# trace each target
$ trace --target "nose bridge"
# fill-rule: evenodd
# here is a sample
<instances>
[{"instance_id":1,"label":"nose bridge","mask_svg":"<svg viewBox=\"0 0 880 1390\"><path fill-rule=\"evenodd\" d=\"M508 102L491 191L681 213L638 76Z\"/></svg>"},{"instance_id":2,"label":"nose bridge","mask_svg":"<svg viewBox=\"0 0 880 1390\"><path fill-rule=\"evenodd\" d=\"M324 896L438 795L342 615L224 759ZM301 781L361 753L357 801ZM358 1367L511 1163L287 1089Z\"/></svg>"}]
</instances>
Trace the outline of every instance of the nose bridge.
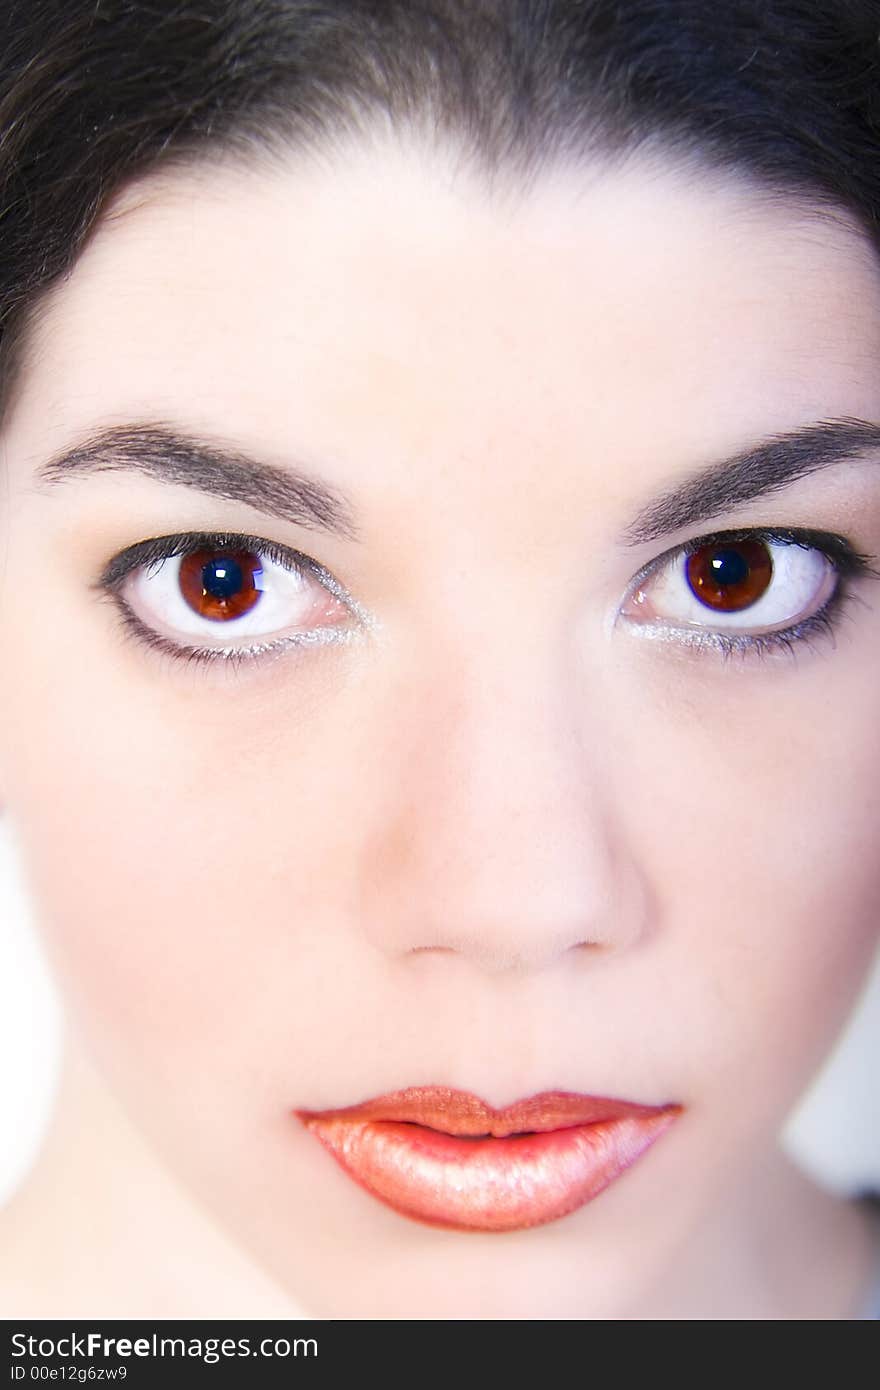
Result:
<instances>
[{"instance_id":1,"label":"nose bridge","mask_svg":"<svg viewBox=\"0 0 880 1390\"><path fill-rule=\"evenodd\" d=\"M538 966L577 946L621 946L640 930L640 902L633 865L628 865L613 817L606 770L607 739L601 694L587 692L559 653L525 636L521 644L505 648L447 652L441 669L428 662L436 678L409 691L385 806L371 850L370 881L375 895L366 910L367 929L381 948L395 954L429 950L453 950L492 970Z\"/></svg>"}]
</instances>

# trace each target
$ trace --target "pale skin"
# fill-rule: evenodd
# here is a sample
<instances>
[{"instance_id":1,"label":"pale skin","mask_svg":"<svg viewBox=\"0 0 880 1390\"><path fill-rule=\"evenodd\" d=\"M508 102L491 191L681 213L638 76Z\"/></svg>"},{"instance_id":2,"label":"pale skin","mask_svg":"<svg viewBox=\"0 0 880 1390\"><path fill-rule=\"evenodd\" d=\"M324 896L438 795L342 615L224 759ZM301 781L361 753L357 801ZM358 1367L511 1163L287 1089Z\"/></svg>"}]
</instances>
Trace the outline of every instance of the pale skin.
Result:
<instances>
[{"instance_id":1,"label":"pale skin","mask_svg":"<svg viewBox=\"0 0 880 1390\"><path fill-rule=\"evenodd\" d=\"M854 228L762 203L747 185L657 166L547 171L527 194L489 190L446 156L400 141L316 161L178 171L129 191L47 302L3 430L3 652L0 787L67 1009L66 1071L55 1119L37 1164L0 1219L4 1316L843 1318L855 1316L871 1280L876 1240L861 1211L804 1177L779 1151L777 1133L849 1015L875 951L878 910L880 582L866 581L833 643L734 662L613 622L636 570L702 531L774 525L822 529L880 557L880 475L876 458L845 463L636 551L618 541L632 515L665 488L766 435L835 416L880 420L880 273ZM684 1106L682 1118L630 1171L586 1207L535 1229L495 1234L440 1231L399 1216L354 1185L290 1114L429 1083L463 1088L498 1106L549 1088ZM124 637L115 609L91 587L109 558L139 541L186 531L238 531L289 546L319 561L366 614L335 616L352 638L230 668L177 662ZM361 539L335 537L187 487L110 471L40 490L39 465L101 426L133 421L174 423L274 464L311 472L352 500ZM208 623L181 633L167 617L165 637L209 645ZM278 629L307 629L317 610L303 603Z\"/></svg>"}]
</instances>

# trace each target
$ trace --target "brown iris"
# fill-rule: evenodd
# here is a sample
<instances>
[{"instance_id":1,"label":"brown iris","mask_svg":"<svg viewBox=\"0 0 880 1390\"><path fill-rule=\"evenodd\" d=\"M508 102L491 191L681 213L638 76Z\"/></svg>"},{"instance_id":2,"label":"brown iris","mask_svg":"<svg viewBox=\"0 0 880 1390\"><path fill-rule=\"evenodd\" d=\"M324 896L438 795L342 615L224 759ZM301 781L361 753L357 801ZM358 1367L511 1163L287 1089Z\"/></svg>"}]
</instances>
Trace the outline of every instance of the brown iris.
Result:
<instances>
[{"instance_id":1,"label":"brown iris","mask_svg":"<svg viewBox=\"0 0 880 1390\"><path fill-rule=\"evenodd\" d=\"M263 563L261 557L249 550L233 550L223 551L210 547L202 547L181 557L179 580L181 590L188 604L200 617L216 620L240 618L254 608L262 592Z\"/></svg>"},{"instance_id":2,"label":"brown iris","mask_svg":"<svg viewBox=\"0 0 880 1390\"><path fill-rule=\"evenodd\" d=\"M700 601L717 611L737 612L752 605L762 597L770 582L773 571L772 558L765 542L747 539L703 545L688 556L686 563L686 577L691 588Z\"/></svg>"}]
</instances>

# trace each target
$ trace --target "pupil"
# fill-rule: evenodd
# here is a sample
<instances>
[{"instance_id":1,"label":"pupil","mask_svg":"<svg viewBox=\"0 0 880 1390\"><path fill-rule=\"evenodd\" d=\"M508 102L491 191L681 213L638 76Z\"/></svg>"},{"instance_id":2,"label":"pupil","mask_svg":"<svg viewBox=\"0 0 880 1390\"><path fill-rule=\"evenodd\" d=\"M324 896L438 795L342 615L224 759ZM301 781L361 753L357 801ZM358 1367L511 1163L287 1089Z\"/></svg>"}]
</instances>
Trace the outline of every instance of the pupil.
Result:
<instances>
[{"instance_id":1,"label":"pupil","mask_svg":"<svg viewBox=\"0 0 880 1390\"><path fill-rule=\"evenodd\" d=\"M202 584L205 592L219 599L228 599L242 586L242 571L240 565L232 558L227 556L215 559L202 567Z\"/></svg>"},{"instance_id":2,"label":"pupil","mask_svg":"<svg viewBox=\"0 0 880 1390\"><path fill-rule=\"evenodd\" d=\"M716 557L712 559L710 566L713 578L718 585L726 587L740 584L747 576L749 569L748 563L741 554L731 548L716 552Z\"/></svg>"}]
</instances>

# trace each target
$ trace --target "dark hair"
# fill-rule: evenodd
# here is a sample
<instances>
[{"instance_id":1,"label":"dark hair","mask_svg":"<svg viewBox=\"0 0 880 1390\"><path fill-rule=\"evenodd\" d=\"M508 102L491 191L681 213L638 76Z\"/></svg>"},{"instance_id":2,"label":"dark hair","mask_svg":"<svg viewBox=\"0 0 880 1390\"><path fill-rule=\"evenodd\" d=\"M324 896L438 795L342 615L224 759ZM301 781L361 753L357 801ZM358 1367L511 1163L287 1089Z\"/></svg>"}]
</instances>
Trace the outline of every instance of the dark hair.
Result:
<instances>
[{"instance_id":1,"label":"dark hair","mask_svg":"<svg viewBox=\"0 0 880 1390\"><path fill-rule=\"evenodd\" d=\"M452 144L490 179L501 173L527 181L553 160L614 159L658 143L667 156L747 176L767 193L826 209L846 209L880 251L880 46L880 0L443 0L21 0L0 0L0 410L8 394L40 293L70 269L111 196L132 180L159 168L217 156L248 160L286 148L319 149L387 127L398 133L414 129Z\"/></svg>"}]
</instances>

